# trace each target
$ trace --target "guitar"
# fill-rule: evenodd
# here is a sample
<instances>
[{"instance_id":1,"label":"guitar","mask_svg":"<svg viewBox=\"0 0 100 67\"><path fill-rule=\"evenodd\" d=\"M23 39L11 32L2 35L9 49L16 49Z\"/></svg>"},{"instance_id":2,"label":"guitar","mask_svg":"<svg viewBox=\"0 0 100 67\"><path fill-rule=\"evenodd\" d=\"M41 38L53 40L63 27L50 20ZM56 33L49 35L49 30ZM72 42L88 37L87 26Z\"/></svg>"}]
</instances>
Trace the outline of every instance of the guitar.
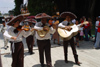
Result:
<instances>
[{"instance_id":1,"label":"guitar","mask_svg":"<svg viewBox=\"0 0 100 67\"><path fill-rule=\"evenodd\" d=\"M88 24L88 22L86 21L82 23L77 25L76 24L70 25L68 25L72 28L71 29L70 31L65 29L66 28L58 28L58 30L57 30L60 36L65 40L69 40L74 36L76 36L79 30L79 26L81 26L83 24Z\"/></svg>"},{"instance_id":2,"label":"guitar","mask_svg":"<svg viewBox=\"0 0 100 67\"><path fill-rule=\"evenodd\" d=\"M42 38L45 37L48 32L49 32L50 28L47 26L45 26L43 27L48 28L48 31L44 30L40 30L40 31L37 30L38 35ZM56 21L56 22L51 25L55 25L59 23L59 21Z\"/></svg>"}]
</instances>

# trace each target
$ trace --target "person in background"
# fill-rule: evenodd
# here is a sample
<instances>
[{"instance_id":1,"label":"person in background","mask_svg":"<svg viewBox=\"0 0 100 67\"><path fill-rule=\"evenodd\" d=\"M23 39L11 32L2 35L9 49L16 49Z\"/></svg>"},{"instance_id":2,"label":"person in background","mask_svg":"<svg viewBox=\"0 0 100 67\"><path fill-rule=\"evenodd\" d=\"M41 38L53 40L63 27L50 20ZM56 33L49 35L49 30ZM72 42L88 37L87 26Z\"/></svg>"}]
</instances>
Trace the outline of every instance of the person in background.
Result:
<instances>
[{"instance_id":1,"label":"person in background","mask_svg":"<svg viewBox=\"0 0 100 67\"><path fill-rule=\"evenodd\" d=\"M6 29L7 29L5 19L2 19L2 24L0 24L0 28L1 26L0 31L0 33L1 31L4 39L4 48L7 49L8 47L7 43L8 45L8 39L6 39L4 35L3 35Z\"/></svg>"},{"instance_id":2,"label":"person in background","mask_svg":"<svg viewBox=\"0 0 100 67\"><path fill-rule=\"evenodd\" d=\"M26 42L28 47L28 51L31 55L35 53L33 51L34 39L34 31L32 31L30 35L26 38ZM29 24L27 25L31 28L34 28L34 25L32 21L25 20L27 21L24 22Z\"/></svg>"},{"instance_id":3,"label":"person in background","mask_svg":"<svg viewBox=\"0 0 100 67\"><path fill-rule=\"evenodd\" d=\"M75 43L78 48L79 46L79 40L80 34L78 30L78 33L75 38L76 38L76 42ZM75 24L78 25L79 23L79 21L77 19Z\"/></svg>"},{"instance_id":4,"label":"person in background","mask_svg":"<svg viewBox=\"0 0 100 67\"><path fill-rule=\"evenodd\" d=\"M95 39L94 44L96 41L97 33L98 27L97 27L99 23L99 21L98 17L96 17L95 28Z\"/></svg>"},{"instance_id":5,"label":"person in background","mask_svg":"<svg viewBox=\"0 0 100 67\"><path fill-rule=\"evenodd\" d=\"M96 41L94 45L95 50L96 49L100 49L100 16L98 16L98 22L99 22L97 26L96 27L98 28L97 31Z\"/></svg>"},{"instance_id":6,"label":"person in background","mask_svg":"<svg viewBox=\"0 0 100 67\"><path fill-rule=\"evenodd\" d=\"M85 24L84 27L84 31L83 31L85 35L85 41L89 41L88 32L89 32L89 28L90 24L88 23L89 24ZM83 19L81 23L84 23L82 22L86 21L86 19L84 15L82 18Z\"/></svg>"},{"instance_id":7,"label":"person in background","mask_svg":"<svg viewBox=\"0 0 100 67\"><path fill-rule=\"evenodd\" d=\"M58 24L56 24L56 31L53 35L52 40L53 38L53 43L55 44L56 39L58 42L57 44L60 45L62 44L58 43L60 42L59 35L57 30L58 28ZM59 17L54 17L54 19L52 23L59 23L59 20L56 19Z\"/></svg>"},{"instance_id":8,"label":"person in background","mask_svg":"<svg viewBox=\"0 0 100 67\"><path fill-rule=\"evenodd\" d=\"M91 18L88 18L88 21L90 25L89 26L89 32L88 33L90 37L92 37L91 32L92 26L92 22Z\"/></svg>"},{"instance_id":9,"label":"person in background","mask_svg":"<svg viewBox=\"0 0 100 67\"><path fill-rule=\"evenodd\" d=\"M84 27L81 27L80 30L80 40L83 41L84 32L83 31Z\"/></svg>"}]
</instances>

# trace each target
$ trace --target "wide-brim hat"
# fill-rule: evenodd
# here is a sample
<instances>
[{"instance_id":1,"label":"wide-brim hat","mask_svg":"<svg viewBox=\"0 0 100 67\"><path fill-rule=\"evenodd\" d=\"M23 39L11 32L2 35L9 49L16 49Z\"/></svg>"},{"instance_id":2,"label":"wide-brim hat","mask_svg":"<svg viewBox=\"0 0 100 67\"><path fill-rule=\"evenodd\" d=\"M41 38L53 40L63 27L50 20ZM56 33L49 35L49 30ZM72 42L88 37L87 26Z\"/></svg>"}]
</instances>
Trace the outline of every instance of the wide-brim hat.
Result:
<instances>
[{"instance_id":1,"label":"wide-brim hat","mask_svg":"<svg viewBox=\"0 0 100 67\"><path fill-rule=\"evenodd\" d=\"M29 13L20 14L23 15L21 16L27 17L31 14Z\"/></svg>"},{"instance_id":2,"label":"wide-brim hat","mask_svg":"<svg viewBox=\"0 0 100 67\"><path fill-rule=\"evenodd\" d=\"M9 22L7 25L13 26L13 24L17 21L21 22L24 18L22 15L19 15L15 17L11 20Z\"/></svg>"},{"instance_id":3,"label":"wide-brim hat","mask_svg":"<svg viewBox=\"0 0 100 67\"><path fill-rule=\"evenodd\" d=\"M35 16L29 16L26 18L31 19L35 19Z\"/></svg>"},{"instance_id":4,"label":"wide-brim hat","mask_svg":"<svg viewBox=\"0 0 100 67\"><path fill-rule=\"evenodd\" d=\"M25 20L24 21L24 22L35 23L36 23L38 22L34 19L27 19Z\"/></svg>"},{"instance_id":5,"label":"wide-brim hat","mask_svg":"<svg viewBox=\"0 0 100 67\"><path fill-rule=\"evenodd\" d=\"M36 15L35 18L36 19L37 19L48 18L46 19L53 18L51 16L46 14L47 13L40 13Z\"/></svg>"},{"instance_id":6,"label":"wide-brim hat","mask_svg":"<svg viewBox=\"0 0 100 67\"><path fill-rule=\"evenodd\" d=\"M60 16L62 18L66 18L66 16L70 16L72 20L73 19L76 19L77 17L74 13L70 12L62 12Z\"/></svg>"}]
</instances>

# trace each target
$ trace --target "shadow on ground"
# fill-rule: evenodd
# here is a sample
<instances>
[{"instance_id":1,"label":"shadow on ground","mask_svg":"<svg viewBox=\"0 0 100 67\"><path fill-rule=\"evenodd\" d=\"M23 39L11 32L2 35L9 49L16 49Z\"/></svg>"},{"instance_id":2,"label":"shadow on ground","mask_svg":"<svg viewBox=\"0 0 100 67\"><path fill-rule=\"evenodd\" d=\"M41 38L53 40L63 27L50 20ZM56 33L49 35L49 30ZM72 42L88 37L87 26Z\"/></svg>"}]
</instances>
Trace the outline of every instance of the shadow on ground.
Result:
<instances>
[{"instance_id":1,"label":"shadow on ground","mask_svg":"<svg viewBox=\"0 0 100 67\"><path fill-rule=\"evenodd\" d=\"M4 55L4 57L11 58L12 57L11 54L8 54Z\"/></svg>"},{"instance_id":2,"label":"shadow on ground","mask_svg":"<svg viewBox=\"0 0 100 67\"><path fill-rule=\"evenodd\" d=\"M57 60L54 65L54 67L74 67L72 66L76 64L75 63L71 61L70 61L67 63L64 62L64 60Z\"/></svg>"},{"instance_id":3,"label":"shadow on ground","mask_svg":"<svg viewBox=\"0 0 100 67\"><path fill-rule=\"evenodd\" d=\"M74 62L70 61L67 63L64 62L64 60L57 60L54 65L53 67L73 67L73 65L76 65ZM41 67L41 65L39 64L37 64L33 66L31 67ZM46 67L46 65L44 66ZM77 65L77 67L78 67L78 66Z\"/></svg>"},{"instance_id":4,"label":"shadow on ground","mask_svg":"<svg viewBox=\"0 0 100 67\"><path fill-rule=\"evenodd\" d=\"M33 66L31 67L41 67L41 65L39 64L37 64ZM45 65L45 67L46 67L46 66Z\"/></svg>"}]
</instances>

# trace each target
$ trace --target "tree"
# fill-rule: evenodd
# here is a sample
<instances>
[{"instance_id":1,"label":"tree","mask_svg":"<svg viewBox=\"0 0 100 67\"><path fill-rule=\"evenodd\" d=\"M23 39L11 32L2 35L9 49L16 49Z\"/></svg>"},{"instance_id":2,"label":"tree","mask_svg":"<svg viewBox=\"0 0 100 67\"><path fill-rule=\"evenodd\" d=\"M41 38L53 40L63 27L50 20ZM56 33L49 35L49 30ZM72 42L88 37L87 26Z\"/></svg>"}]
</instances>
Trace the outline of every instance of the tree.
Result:
<instances>
[{"instance_id":1,"label":"tree","mask_svg":"<svg viewBox=\"0 0 100 67\"><path fill-rule=\"evenodd\" d=\"M94 19L96 18L94 17L98 17L96 16L100 15L100 7L99 6L100 0L55 0L55 2L58 6L60 13L66 11L70 11L76 14L79 18L83 16L90 17Z\"/></svg>"},{"instance_id":2,"label":"tree","mask_svg":"<svg viewBox=\"0 0 100 67\"><path fill-rule=\"evenodd\" d=\"M51 15L55 13L55 11L54 7L56 6L52 0L29 0L28 4L29 2L28 7L28 9L31 14L31 15L35 15L39 13L43 13L44 12Z\"/></svg>"},{"instance_id":3,"label":"tree","mask_svg":"<svg viewBox=\"0 0 100 67\"><path fill-rule=\"evenodd\" d=\"M23 0L14 0L15 4L14 15L18 15L22 12L20 12L20 7L22 3L23 5Z\"/></svg>"}]
</instances>

